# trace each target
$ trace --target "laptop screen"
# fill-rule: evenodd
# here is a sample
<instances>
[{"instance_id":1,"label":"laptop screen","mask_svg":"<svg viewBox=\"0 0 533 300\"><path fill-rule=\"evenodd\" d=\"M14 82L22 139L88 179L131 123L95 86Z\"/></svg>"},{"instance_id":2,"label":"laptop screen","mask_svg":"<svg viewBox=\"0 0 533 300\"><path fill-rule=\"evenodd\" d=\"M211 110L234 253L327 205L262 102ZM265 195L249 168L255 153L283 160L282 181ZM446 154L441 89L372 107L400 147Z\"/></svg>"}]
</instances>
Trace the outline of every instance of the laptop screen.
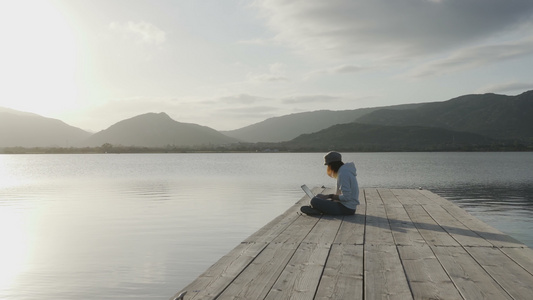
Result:
<instances>
[{"instance_id":1,"label":"laptop screen","mask_svg":"<svg viewBox=\"0 0 533 300\"><path fill-rule=\"evenodd\" d=\"M315 195L305 184L301 186L302 190L311 198L313 198Z\"/></svg>"}]
</instances>

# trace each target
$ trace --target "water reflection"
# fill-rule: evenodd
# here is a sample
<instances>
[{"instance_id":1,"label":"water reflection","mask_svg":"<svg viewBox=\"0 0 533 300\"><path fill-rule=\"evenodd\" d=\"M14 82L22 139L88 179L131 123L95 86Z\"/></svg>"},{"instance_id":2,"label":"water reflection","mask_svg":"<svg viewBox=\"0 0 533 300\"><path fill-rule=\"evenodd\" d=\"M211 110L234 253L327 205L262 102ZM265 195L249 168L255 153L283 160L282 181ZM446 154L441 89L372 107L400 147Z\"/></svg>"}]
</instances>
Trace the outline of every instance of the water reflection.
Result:
<instances>
[{"instance_id":1,"label":"water reflection","mask_svg":"<svg viewBox=\"0 0 533 300\"><path fill-rule=\"evenodd\" d=\"M26 212L14 206L9 206L4 204L0 209L0 238L2 242L2 246L0 258L0 291L9 287L13 284L15 280L27 267L29 258L30 240L31 234L29 226L29 219L26 215Z\"/></svg>"},{"instance_id":2,"label":"water reflection","mask_svg":"<svg viewBox=\"0 0 533 300\"><path fill-rule=\"evenodd\" d=\"M505 185L470 185L456 186L449 188L443 187L433 189L438 193L451 200L465 207L472 208L482 206L486 210L498 211L517 210L523 210L529 212L533 211L533 186L524 184L507 184Z\"/></svg>"},{"instance_id":3,"label":"water reflection","mask_svg":"<svg viewBox=\"0 0 533 300\"><path fill-rule=\"evenodd\" d=\"M205 186L198 184L198 178L132 179L103 180L92 178L81 182L76 180L48 181L28 187L12 187L9 192L1 194L0 209L0 229L3 246L1 260L1 273L0 299L14 294L16 299L71 299L81 297L99 299L129 298L148 299L165 299L180 288L179 283L190 281L245 238L290 206L297 197L289 196L292 202L287 202L287 193L280 191L266 192L257 188L253 180L216 180Z\"/></svg>"}]
</instances>

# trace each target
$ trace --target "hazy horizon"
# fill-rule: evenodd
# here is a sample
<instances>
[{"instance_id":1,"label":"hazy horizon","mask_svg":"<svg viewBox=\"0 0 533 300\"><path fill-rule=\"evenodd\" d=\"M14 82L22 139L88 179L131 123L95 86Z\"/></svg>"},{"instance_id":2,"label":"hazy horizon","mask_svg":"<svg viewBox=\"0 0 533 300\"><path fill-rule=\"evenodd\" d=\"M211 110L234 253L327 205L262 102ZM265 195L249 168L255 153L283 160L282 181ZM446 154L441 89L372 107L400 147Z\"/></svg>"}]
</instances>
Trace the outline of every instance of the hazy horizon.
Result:
<instances>
[{"instance_id":1,"label":"hazy horizon","mask_svg":"<svg viewBox=\"0 0 533 300\"><path fill-rule=\"evenodd\" d=\"M0 91L0 106L62 120L70 125L96 133L122 120L150 112L165 112L176 121L203 125L222 131L237 129L277 116L316 110L344 110L412 103L443 101L466 94L493 93L516 95L533 88L533 1L400 0L392 2L381 0L294 1L268 0L193 1L101 0L22 0L0 2L0 33L3 39L0 61L3 87Z\"/></svg>"}]
</instances>

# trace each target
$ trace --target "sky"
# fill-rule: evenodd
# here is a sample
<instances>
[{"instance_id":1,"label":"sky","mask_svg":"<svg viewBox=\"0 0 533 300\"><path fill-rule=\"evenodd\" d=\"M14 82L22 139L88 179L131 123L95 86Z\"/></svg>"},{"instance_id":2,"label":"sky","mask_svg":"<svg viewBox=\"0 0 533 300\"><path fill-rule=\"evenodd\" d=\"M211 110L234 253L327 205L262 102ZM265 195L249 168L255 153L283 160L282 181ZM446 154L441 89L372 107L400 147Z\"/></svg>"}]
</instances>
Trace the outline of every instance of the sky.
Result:
<instances>
[{"instance_id":1,"label":"sky","mask_svg":"<svg viewBox=\"0 0 533 300\"><path fill-rule=\"evenodd\" d=\"M102 130L122 120L150 112L164 112L177 121L203 125L219 130L237 129L272 117L313 110L344 110L400 104L443 101L466 94L492 93L516 95L533 88L533 0L523 0L254 0L0 0L0 106L62 120L70 125L94 132Z\"/></svg>"}]
</instances>

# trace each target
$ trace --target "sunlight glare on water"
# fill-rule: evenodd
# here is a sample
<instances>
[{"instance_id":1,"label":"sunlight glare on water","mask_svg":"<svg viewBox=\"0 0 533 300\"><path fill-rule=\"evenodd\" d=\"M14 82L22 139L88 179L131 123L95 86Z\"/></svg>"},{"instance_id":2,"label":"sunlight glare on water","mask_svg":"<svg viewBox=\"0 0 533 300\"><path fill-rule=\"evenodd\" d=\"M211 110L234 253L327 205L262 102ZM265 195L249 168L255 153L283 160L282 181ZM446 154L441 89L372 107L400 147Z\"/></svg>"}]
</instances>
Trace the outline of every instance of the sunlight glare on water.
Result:
<instances>
[{"instance_id":1,"label":"sunlight glare on water","mask_svg":"<svg viewBox=\"0 0 533 300\"><path fill-rule=\"evenodd\" d=\"M26 269L30 255L29 251L32 247L28 244L31 234L28 227L24 212L15 208L7 207L0 207L0 236L2 239L2 248L0 258L0 290L7 288L12 285L17 276Z\"/></svg>"}]
</instances>

